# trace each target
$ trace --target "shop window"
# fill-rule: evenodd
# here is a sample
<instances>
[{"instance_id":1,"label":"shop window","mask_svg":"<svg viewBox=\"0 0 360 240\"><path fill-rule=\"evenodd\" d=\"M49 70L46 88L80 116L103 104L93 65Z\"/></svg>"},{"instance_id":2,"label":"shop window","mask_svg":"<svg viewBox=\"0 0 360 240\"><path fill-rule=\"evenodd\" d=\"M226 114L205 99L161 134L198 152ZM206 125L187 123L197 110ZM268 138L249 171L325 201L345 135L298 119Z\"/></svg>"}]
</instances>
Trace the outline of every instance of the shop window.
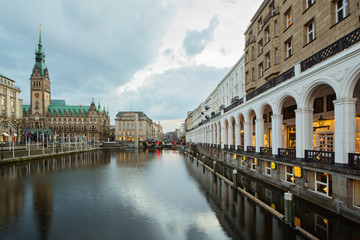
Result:
<instances>
[{"instance_id":1,"label":"shop window","mask_svg":"<svg viewBox=\"0 0 360 240\"><path fill-rule=\"evenodd\" d=\"M258 159L256 158L248 158L248 159L250 162L250 170L256 171L256 168Z\"/></svg>"},{"instance_id":2,"label":"shop window","mask_svg":"<svg viewBox=\"0 0 360 240\"><path fill-rule=\"evenodd\" d=\"M296 147L296 126L294 125L290 126L287 127L288 139L288 148L293 149L297 148Z\"/></svg>"},{"instance_id":3,"label":"shop window","mask_svg":"<svg viewBox=\"0 0 360 240\"><path fill-rule=\"evenodd\" d=\"M331 197L332 195L332 175L326 173L313 171L309 171L309 177L308 179L309 183L309 187L313 192L326 196Z\"/></svg>"},{"instance_id":4,"label":"shop window","mask_svg":"<svg viewBox=\"0 0 360 240\"><path fill-rule=\"evenodd\" d=\"M283 108L283 118L284 120L288 119L295 118L295 110L297 109L297 105L293 105L288 107Z\"/></svg>"},{"instance_id":5,"label":"shop window","mask_svg":"<svg viewBox=\"0 0 360 240\"><path fill-rule=\"evenodd\" d=\"M293 172L293 168L292 166L282 165L281 166L281 180L288 183L294 184L295 180Z\"/></svg>"},{"instance_id":6,"label":"shop window","mask_svg":"<svg viewBox=\"0 0 360 240\"><path fill-rule=\"evenodd\" d=\"M269 176L271 176L271 162L267 161L263 161L263 174Z\"/></svg>"},{"instance_id":7,"label":"shop window","mask_svg":"<svg viewBox=\"0 0 360 240\"><path fill-rule=\"evenodd\" d=\"M328 151L332 152L334 149L334 137L333 133L321 133L323 134L319 134L319 150L322 151Z\"/></svg>"},{"instance_id":8,"label":"shop window","mask_svg":"<svg viewBox=\"0 0 360 240\"><path fill-rule=\"evenodd\" d=\"M323 97L318 97L320 98L316 98L314 101L313 107L314 111L314 115L315 113L319 113L323 112L323 105L324 107Z\"/></svg>"},{"instance_id":9,"label":"shop window","mask_svg":"<svg viewBox=\"0 0 360 240\"><path fill-rule=\"evenodd\" d=\"M354 199L353 204L355 207L359 207L360 209L360 180L354 180L353 183L354 183L353 185L354 189L353 187L353 193Z\"/></svg>"},{"instance_id":10,"label":"shop window","mask_svg":"<svg viewBox=\"0 0 360 240\"><path fill-rule=\"evenodd\" d=\"M329 111L333 111L334 109L334 105L333 101L336 100L336 95L335 93L333 94L327 95L326 98L326 108L327 106L326 110Z\"/></svg>"}]
</instances>

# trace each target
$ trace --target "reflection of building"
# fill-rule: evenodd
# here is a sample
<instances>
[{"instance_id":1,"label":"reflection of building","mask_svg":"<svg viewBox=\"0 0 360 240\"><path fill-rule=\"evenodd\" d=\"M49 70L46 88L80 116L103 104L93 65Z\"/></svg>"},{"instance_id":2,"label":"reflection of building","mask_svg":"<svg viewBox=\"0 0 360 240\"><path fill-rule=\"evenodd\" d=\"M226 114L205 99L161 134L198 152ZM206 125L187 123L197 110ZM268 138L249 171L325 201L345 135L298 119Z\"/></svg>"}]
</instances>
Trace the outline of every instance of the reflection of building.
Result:
<instances>
[{"instance_id":1,"label":"reflection of building","mask_svg":"<svg viewBox=\"0 0 360 240\"><path fill-rule=\"evenodd\" d=\"M238 161L241 166L258 172L259 177L283 187L285 183L287 190L301 189L301 196L312 201L320 200L322 196L327 197L323 204L336 212L337 201L343 202L342 208L360 207L360 187L358 173L360 166L360 105L359 101L360 95L360 23L358 18L360 10L355 1L344 0L330 1L276 1L263 1L245 32L245 51L243 61L244 70L245 90L246 94L231 102L221 99L217 100L215 93L234 91L235 86L231 84L231 71L222 82L230 83L227 89L219 85L201 105L189 114L186 122L187 142L199 143L208 147L222 149L232 157L235 150L240 158L245 157L246 161ZM341 213L350 217L360 219L360 209L355 211L349 210ZM207 116L206 109L217 109L217 101L224 105L219 112ZM345 170L336 169L336 165L345 168L357 168L351 174ZM300 172L297 164L290 159L301 160ZM260 160L253 156L254 152L263 156ZM265 157L267 155L277 156L276 160ZM277 167L271 168L272 163Z\"/></svg>"},{"instance_id":2,"label":"reflection of building","mask_svg":"<svg viewBox=\"0 0 360 240\"><path fill-rule=\"evenodd\" d=\"M10 131L10 129L20 135L21 124L22 120L22 101L23 100L19 99L20 89L14 85L15 81L0 74L0 131L2 135L1 141L7 141L6 136Z\"/></svg>"},{"instance_id":3,"label":"reflection of building","mask_svg":"<svg viewBox=\"0 0 360 240\"><path fill-rule=\"evenodd\" d=\"M147 117L145 113L141 112L119 112L116 117L115 122L115 139L118 141L125 140L129 140L133 141L135 136L136 127L135 120L136 114L138 117L138 137L140 141L144 140L150 140L152 139L157 140L161 139L162 133L162 128L160 124L157 124Z\"/></svg>"},{"instance_id":4,"label":"reflection of building","mask_svg":"<svg viewBox=\"0 0 360 240\"><path fill-rule=\"evenodd\" d=\"M36 52L35 63L30 80L30 105L23 105L23 119L27 129L49 129L60 134L64 133L68 136L70 134L73 140L75 135L87 136L89 138L99 140L104 140L108 138L110 129L110 120L108 112L105 108L101 109L100 103L97 108L93 100L90 106L76 105L67 105L64 100L55 100L51 99L51 84L47 68L45 64L45 54L42 48L41 35L40 33L39 38L38 48Z\"/></svg>"}]
</instances>

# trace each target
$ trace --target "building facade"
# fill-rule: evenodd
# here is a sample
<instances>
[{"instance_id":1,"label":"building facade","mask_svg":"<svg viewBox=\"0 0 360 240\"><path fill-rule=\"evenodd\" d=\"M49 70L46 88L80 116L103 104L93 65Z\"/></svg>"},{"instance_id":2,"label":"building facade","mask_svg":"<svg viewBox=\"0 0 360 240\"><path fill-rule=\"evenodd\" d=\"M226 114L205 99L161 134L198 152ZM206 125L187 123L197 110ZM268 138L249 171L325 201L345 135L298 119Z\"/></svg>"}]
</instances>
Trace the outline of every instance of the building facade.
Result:
<instances>
[{"instance_id":1,"label":"building facade","mask_svg":"<svg viewBox=\"0 0 360 240\"><path fill-rule=\"evenodd\" d=\"M123 111L118 113L115 119L115 137L116 141L134 141L136 133L136 129L138 129L138 137L140 141L157 140L162 140L162 126L154 122L149 118L148 118L146 114L142 112L129 112Z\"/></svg>"},{"instance_id":2,"label":"building facade","mask_svg":"<svg viewBox=\"0 0 360 240\"><path fill-rule=\"evenodd\" d=\"M35 54L35 62L30 79L30 105L23 105L23 118L24 128L28 128L30 132L42 131L45 129L52 134L57 133L56 135L70 138L73 142L76 136L86 137L87 139L96 140L107 140L110 132L110 119L108 111L105 110L105 108L101 108L100 103L96 106L93 99L90 105L67 105L65 100L53 100L51 97L51 84L48 71L45 62L45 54L42 48L41 36L41 32L40 30L38 48Z\"/></svg>"},{"instance_id":3,"label":"building facade","mask_svg":"<svg viewBox=\"0 0 360 240\"><path fill-rule=\"evenodd\" d=\"M2 136L1 141L3 142L12 140L9 135L11 130L18 136L20 136L20 129L22 129L22 99L19 99L19 95L22 90L14 85L15 81L5 76L0 74L0 118L1 120L0 129Z\"/></svg>"},{"instance_id":4,"label":"building facade","mask_svg":"<svg viewBox=\"0 0 360 240\"><path fill-rule=\"evenodd\" d=\"M359 102L360 92L360 25L359 19L360 11L357 1L346 0L326 1L305 0L301 1L265 0L253 17L245 33L244 69L245 73L245 95L239 105L227 104L215 118L204 120L199 124L192 119L192 126L188 126L187 141L213 148L222 149L229 159L236 158L235 163L245 172L290 191L303 198L321 205L326 208L357 221L360 217L360 106ZM302 174L295 176L295 169L301 169Z\"/></svg>"}]
</instances>

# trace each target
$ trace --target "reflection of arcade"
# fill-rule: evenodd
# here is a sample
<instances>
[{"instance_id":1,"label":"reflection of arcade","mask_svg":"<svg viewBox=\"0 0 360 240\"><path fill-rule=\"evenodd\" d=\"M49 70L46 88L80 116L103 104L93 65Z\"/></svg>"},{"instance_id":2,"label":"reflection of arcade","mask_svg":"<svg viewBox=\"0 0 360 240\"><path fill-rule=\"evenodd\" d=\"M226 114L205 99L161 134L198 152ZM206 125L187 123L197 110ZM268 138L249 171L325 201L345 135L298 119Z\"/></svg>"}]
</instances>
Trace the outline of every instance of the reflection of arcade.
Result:
<instances>
[{"instance_id":1,"label":"reflection of arcade","mask_svg":"<svg viewBox=\"0 0 360 240\"><path fill-rule=\"evenodd\" d=\"M255 204L246 197L236 193L233 188L203 167L195 161L190 160L186 161L187 168L191 176L198 181L205 190L212 198L207 198L211 205L215 204L222 211L217 212L217 216L225 230L227 230L226 224L236 224L238 225L232 228L233 238L240 238L235 234L240 234L242 239L295 239L296 237L290 235L294 232L288 232L275 217L271 217L259 206ZM358 225L318 206L304 200L301 200L295 197L294 220L296 226L300 226L312 234L321 239L354 239L353 236L360 236L360 230ZM249 175L242 174L238 170L237 179L237 186L245 190L255 197L281 213L284 213L284 206L283 191L257 179ZM225 166L218 166L217 171L222 175L229 175L233 169ZM231 223L228 223L227 219L231 219Z\"/></svg>"},{"instance_id":2,"label":"reflection of arcade","mask_svg":"<svg viewBox=\"0 0 360 240\"><path fill-rule=\"evenodd\" d=\"M0 186L0 230L1 232L4 226L8 226L13 224L13 222L16 222L23 208L24 202L24 188L23 183L13 179L9 179L7 180L2 180Z\"/></svg>"}]
</instances>

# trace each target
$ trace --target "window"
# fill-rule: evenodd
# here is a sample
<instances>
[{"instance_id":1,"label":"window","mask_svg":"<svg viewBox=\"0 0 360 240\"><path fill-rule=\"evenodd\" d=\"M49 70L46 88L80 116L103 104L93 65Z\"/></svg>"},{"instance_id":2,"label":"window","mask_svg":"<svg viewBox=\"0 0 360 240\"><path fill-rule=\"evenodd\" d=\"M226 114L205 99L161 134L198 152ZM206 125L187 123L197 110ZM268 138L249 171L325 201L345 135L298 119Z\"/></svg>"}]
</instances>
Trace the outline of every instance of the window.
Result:
<instances>
[{"instance_id":1,"label":"window","mask_svg":"<svg viewBox=\"0 0 360 240\"><path fill-rule=\"evenodd\" d=\"M266 59L266 67L267 69L270 68L270 53L269 52L265 55Z\"/></svg>"},{"instance_id":2,"label":"window","mask_svg":"<svg viewBox=\"0 0 360 240\"><path fill-rule=\"evenodd\" d=\"M259 77L262 77L263 75L263 63L262 63L258 65L259 73Z\"/></svg>"},{"instance_id":3,"label":"window","mask_svg":"<svg viewBox=\"0 0 360 240\"><path fill-rule=\"evenodd\" d=\"M288 58L292 56L292 41L290 38L286 43L285 41L286 49L286 57Z\"/></svg>"},{"instance_id":4,"label":"window","mask_svg":"<svg viewBox=\"0 0 360 240\"><path fill-rule=\"evenodd\" d=\"M254 54L254 50L255 52L254 47L252 47L252 60L254 60L255 59Z\"/></svg>"},{"instance_id":5,"label":"window","mask_svg":"<svg viewBox=\"0 0 360 240\"><path fill-rule=\"evenodd\" d=\"M266 35L266 42L269 42L270 40L270 31L268 26L265 31Z\"/></svg>"},{"instance_id":6,"label":"window","mask_svg":"<svg viewBox=\"0 0 360 240\"><path fill-rule=\"evenodd\" d=\"M261 39L258 44L259 46L259 55L263 53L263 44Z\"/></svg>"},{"instance_id":7,"label":"window","mask_svg":"<svg viewBox=\"0 0 360 240\"><path fill-rule=\"evenodd\" d=\"M246 85L247 84L249 83L249 73L248 70L245 74Z\"/></svg>"},{"instance_id":8,"label":"window","mask_svg":"<svg viewBox=\"0 0 360 240\"><path fill-rule=\"evenodd\" d=\"M295 179L294 176L293 172L293 168L292 166L282 165L281 166L281 176L282 180L289 183L294 184Z\"/></svg>"},{"instance_id":9,"label":"window","mask_svg":"<svg viewBox=\"0 0 360 240\"><path fill-rule=\"evenodd\" d=\"M5 110L1 110L1 116L4 117L5 117Z\"/></svg>"},{"instance_id":10,"label":"window","mask_svg":"<svg viewBox=\"0 0 360 240\"><path fill-rule=\"evenodd\" d=\"M336 23L340 22L342 20L347 16L348 12L348 0L338 0L335 4L335 9Z\"/></svg>"},{"instance_id":11,"label":"window","mask_svg":"<svg viewBox=\"0 0 360 240\"><path fill-rule=\"evenodd\" d=\"M267 161L264 161L263 164L264 164L263 167L263 171L264 175L271 176L271 162Z\"/></svg>"},{"instance_id":12,"label":"window","mask_svg":"<svg viewBox=\"0 0 360 240\"><path fill-rule=\"evenodd\" d=\"M246 58L246 63L250 62L249 61L249 54L247 50L245 54Z\"/></svg>"},{"instance_id":13,"label":"window","mask_svg":"<svg viewBox=\"0 0 360 240\"><path fill-rule=\"evenodd\" d=\"M278 48L275 48L275 64L278 64L279 63L278 58Z\"/></svg>"},{"instance_id":14,"label":"window","mask_svg":"<svg viewBox=\"0 0 360 240\"><path fill-rule=\"evenodd\" d=\"M256 168L258 159L256 158L248 158L250 161L250 170L256 171Z\"/></svg>"},{"instance_id":15,"label":"window","mask_svg":"<svg viewBox=\"0 0 360 240\"><path fill-rule=\"evenodd\" d=\"M327 95L326 97L326 101L327 111L333 111L334 109L334 105L333 101L336 100L336 95L335 93L333 94Z\"/></svg>"},{"instance_id":16,"label":"window","mask_svg":"<svg viewBox=\"0 0 360 240\"><path fill-rule=\"evenodd\" d=\"M253 67L252 70L252 81L255 81L255 71Z\"/></svg>"},{"instance_id":17,"label":"window","mask_svg":"<svg viewBox=\"0 0 360 240\"><path fill-rule=\"evenodd\" d=\"M259 32L262 30L263 26L262 22L263 24L262 19L261 17L258 21L258 24Z\"/></svg>"},{"instance_id":18,"label":"window","mask_svg":"<svg viewBox=\"0 0 360 240\"><path fill-rule=\"evenodd\" d=\"M312 42L315 38L315 30L314 21L309 22L306 26L307 34L307 43L308 43Z\"/></svg>"},{"instance_id":19,"label":"window","mask_svg":"<svg viewBox=\"0 0 360 240\"><path fill-rule=\"evenodd\" d=\"M325 173L321 172L309 171L309 179L308 177L309 185L310 189L315 192L323 195L331 197L332 193L331 191L332 185L332 175Z\"/></svg>"},{"instance_id":20,"label":"window","mask_svg":"<svg viewBox=\"0 0 360 240\"><path fill-rule=\"evenodd\" d=\"M357 207L360 207L360 180L354 180L353 183L353 205Z\"/></svg>"},{"instance_id":21,"label":"window","mask_svg":"<svg viewBox=\"0 0 360 240\"><path fill-rule=\"evenodd\" d=\"M286 28L290 27L292 24L292 12L290 8L285 14L286 22L285 20L286 26Z\"/></svg>"},{"instance_id":22,"label":"window","mask_svg":"<svg viewBox=\"0 0 360 240\"><path fill-rule=\"evenodd\" d=\"M314 0L306 0L306 9L307 9L313 5L314 4Z\"/></svg>"},{"instance_id":23,"label":"window","mask_svg":"<svg viewBox=\"0 0 360 240\"><path fill-rule=\"evenodd\" d=\"M278 24L276 20L274 23L274 37L278 37Z\"/></svg>"},{"instance_id":24,"label":"window","mask_svg":"<svg viewBox=\"0 0 360 240\"><path fill-rule=\"evenodd\" d=\"M323 97L318 97L320 98L316 98L314 101L313 107L314 111L314 113L319 113L323 112L324 104Z\"/></svg>"},{"instance_id":25,"label":"window","mask_svg":"<svg viewBox=\"0 0 360 240\"><path fill-rule=\"evenodd\" d=\"M319 139L319 150L322 151L328 151L332 152L334 149L334 137L333 133L322 133L318 135Z\"/></svg>"}]
</instances>

